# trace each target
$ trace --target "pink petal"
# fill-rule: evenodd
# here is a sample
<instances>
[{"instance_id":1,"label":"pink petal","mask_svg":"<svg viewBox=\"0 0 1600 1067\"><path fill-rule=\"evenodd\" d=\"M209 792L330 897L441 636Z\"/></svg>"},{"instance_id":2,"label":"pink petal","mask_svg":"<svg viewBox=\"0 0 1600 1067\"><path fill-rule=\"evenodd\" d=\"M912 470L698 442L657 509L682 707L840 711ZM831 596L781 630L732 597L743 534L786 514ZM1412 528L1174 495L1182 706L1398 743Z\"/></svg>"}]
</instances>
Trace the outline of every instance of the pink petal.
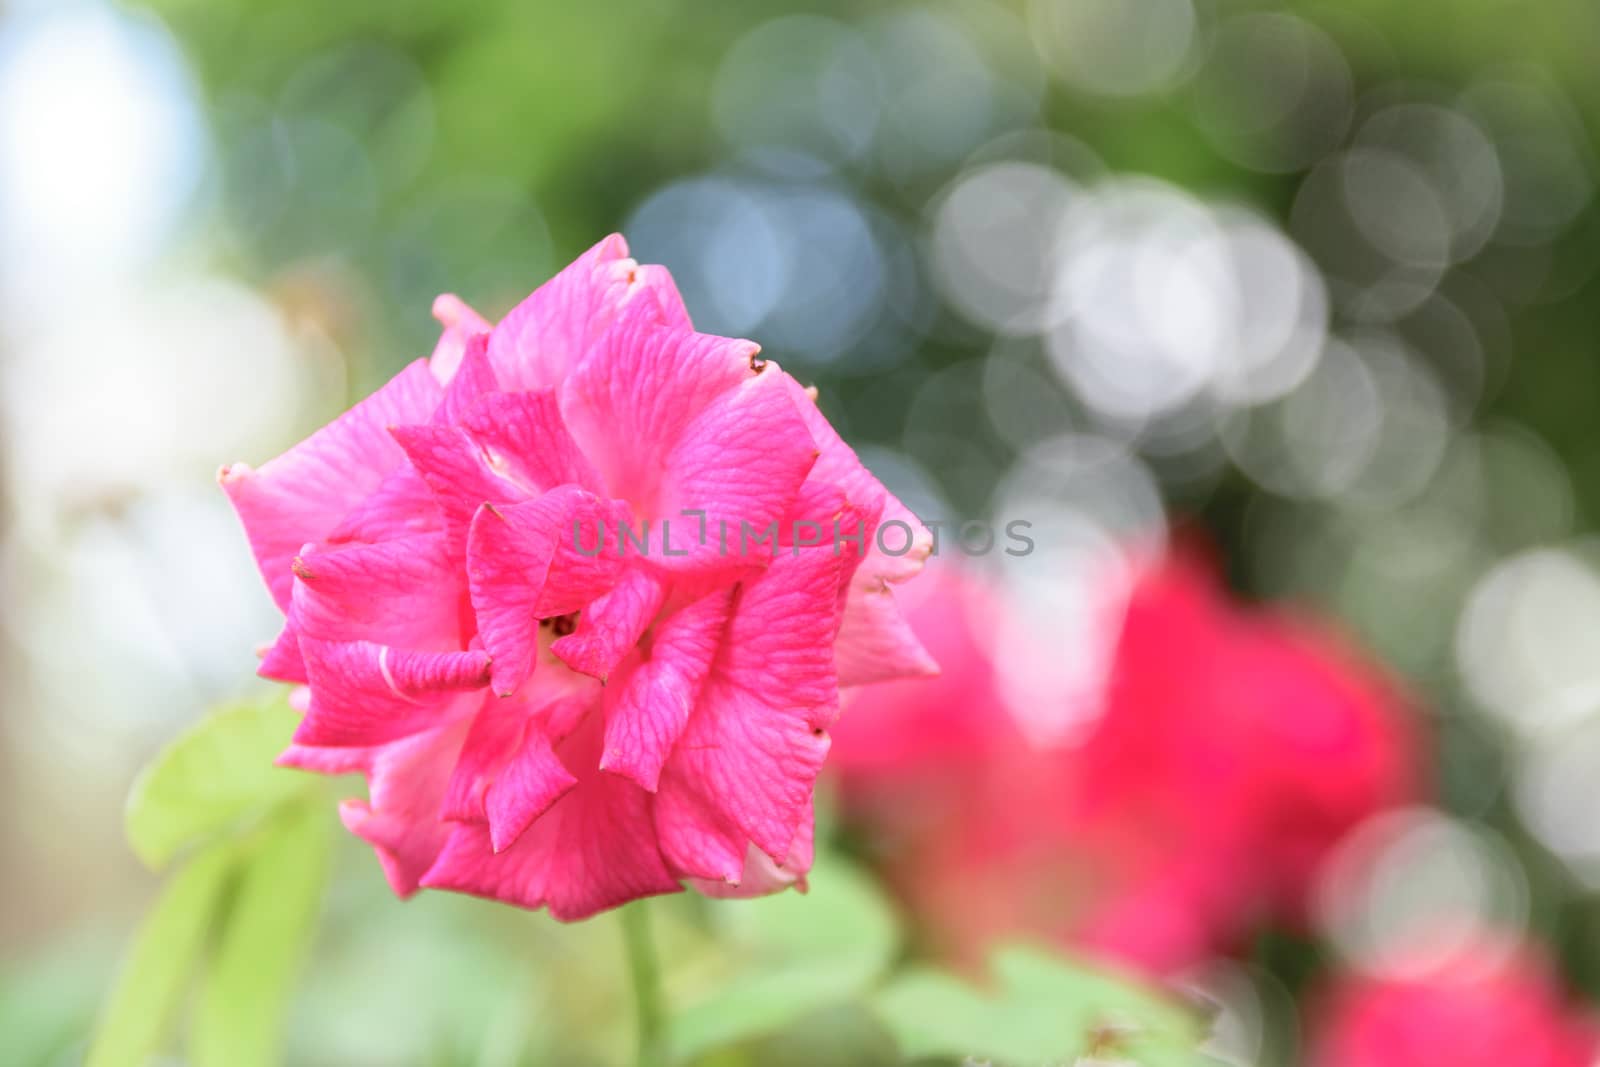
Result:
<instances>
[{"instance_id":1,"label":"pink petal","mask_svg":"<svg viewBox=\"0 0 1600 1067\"><path fill-rule=\"evenodd\" d=\"M538 289L507 314L491 335L488 353L503 387L509 390L549 389L559 385L622 308L635 304L653 321L672 320L681 310L681 303L664 271L641 271L628 254L626 243L619 234L604 239Z\"/></svg>"},{"instance_id":2,"label":"pink petal","mask_svg":"<svg viewBox=\"0 0 1600 1067\"><path fill-rule=\"evenodd\" d=\"M557 685L546 685L539 692L486 702L476 717L450 781L441 810L446 819L488 825L497 852L509 846L523 830L576 782L554 755L553 745L572 730L599 698L592 688L578 692L564 691Z\"/></svg>"},{"instance_id":3,"label":"pink petal","mask_svg":"<svg viewBox=\"0 0 1600 1067\"><path fill-rule=\"evenodd\" d=\"M444 518L433 492L414 467L408 464L396 468L386 476L375 492L355 506L324 540L333 543L356 542L375 543L444 529Z\"/></svg>"},{"instance_id":4,"label":"pink petal","mask_svg":"<svg viewBox=\"0 0 1600 1067\"><path fill-rule=\"evenodd\" d=\"M718 395L687 425L666 459L658 514L672 519L672 542L677 556L661 550L652 559L657 566L676 571L765 565L773 542L760 540L761 533L787 516L819 453L777 368L770 365L756 376L745 375L736 386ZM688 512L704 512L703 518L684 518ZM704 522L705 538L698 537L697 523ZM820 535L831 542L831 529ZM749 542L742 537L746 530L752 531Z\"/></svg>"},{"instance_id":5,"label":"pink petal","mask_svg":"<svg viewBox=\"0 0 1600 1067\"><path fill-rule=\"evenodd\" d=\"M536 392L492 393L484 396L463 415L462 426L479 445L492 468L505 471L505 476L521 485L545 491L569 483L596 490L601 485L593 466L581 452L563 422L555 393L549 390Z\"/></svg>"},{"instance_id":6,"label":"pink petal","mask_svg":"<svg viewBox=\"0 0 1600 1067\"><path fill-rule=\"evenodd\" d=\"M444 399L431 420L438 425L452 425L460 422L466 413L482 396L499 391L499 385L487 355L488 334L478 333L467 339L458 369L447 385Z\"/></svg>"},{"instance_id":7,"label":"pink petal","mask_svg":"<svg viewBox=\"0 0 1600 1067\"><path fill-rule=\"evenodd\" d=\"M262 658L257 671L260 677L286 682L304 684L308 681L304 661L299 648L297 628L290 622L284 628Z\"/></svg>"},{"instance_id":8,"label":"pink petal","mask_svg":"<svg viewBox=\"0 0 1600 1067\"><path fill-rule=\"evenodd\" d=\"M273 764L316 774L370 774L378 755L390 745L379 745L370 749L324 749L318 745L304 745L291 742L290 747L279 753ZM398 741L393 744L406 744Z\"/></svg>"},{"instance_id":9,"label":"pink petal","mask_svg":"<svg viewBox=\"0 0 1600 1067\"><path fill-rule=\"evenodd\" d=\"M863 466L854 451L843 441L805 390L789 377L790 390L820 453L809 480L839 488L851 504L877 517L869 531L871 543L861 566L853 577L839 641L839 680L843 687L899 677L936 675L938 665L922 646L894 600L891 587L917 576L932 551L932 533ZM909 540L909 548L898 557L879 549L879 528L886 523L904 523L882 532L882 542L897 551Z\"/></svg>"},{"instance_id":10,"label":"pink petal","mask_svg":"<svg viewBox=\"0 0 1600 1067\"><path fill-rule=\"evenodd\" d=\"M366 774L371 771L378 753L383 751L382 747L374 748L329 748L301 745L292 743L273 761L278 766L335 776L354 773Z\"/></svg>"},{"instance_id":11,"label":"pink petal","mask_svg":"<svg viewBox=\"0 0 1600 1067\"><path fill-rule=\"evenodd\" d=\"M322 640L344 641L365 640L404 648L452 651L460 649L470 635L462 633L462 600L444 536L436 533L405 537L380 544L355 544L318 550L311 545L291 564L297 578L284 630L263 660L258 672L265 677L302 683L310 681L297 638L303 634Z\"/></svg>"},{"instance_id":12,"label":"pink petal","mask_svg":"<svg viewBox=\"0 0 1600 1067\"><path fill-rule=\"evenodd\" d=\"M414 468L432 491L453 535L463 545L473 517L481 505L516 503L565 484L598 485L598 477L562 424L554 395L547 391L535 393L490 393L477 396L462 413L462 425L399 426L392 431Z\"/></svg>"},{"instance_id":13,"label":"pink petal","mask_svg":"<svg viewBox=\"0 0 1600 1067\"><path fill-rule=\"evenodd\" d=\"M310 681L311 704L294 737L296 744L328 746L374 746L442 725L463 709L456 696L459 691L481 688L488 683L489 661L483 652L414 652L368 642L329 642L301 636L300 643Z\"/></svg>"},{"instance_id":14,"label":"pink petal","mask_svg":"<svg viewBox=\"0 0 1600 1067\"><path fill-rule=\"evenodd\" d=\"M620 687L614 686L608 694L604 751L600 764L602 769L626 776L651 793L657 790L661 770L695 706L724 634L733 603L733 590L717 590L663 620L655 629L646 660L636 667Z\"/></svg>"},{"instance_id":15,"label":"pink petal","mask_svg":"<svg viewBox=\"0 0 1600 1067\"><path fill-rule=\"evenodd\" d=\"M635 567L623 570L613 589L592 602L581 614L576 632L556 639L551 646L552 652L573 670L605 681L611 672L637 643L660 609L665 595L665 587L642 568Z\"/></svg>"},{"instance_id":16,"label":"pink petal","mask_svg":"<svg viewBox=\"0 0 1600 1067\"><path fill-rule=\"evenodd\" d=\"M851 580L846 607L836 645L836 664L841 686L854 686L903 678L929 677L939 674L939 664L916 635L896 600L887 578L868 569L874 559L870 554Z\"/></svg>"},{"instance_id":17,"label":"pink petal","mask_svg":"<svg viewBox=\"0 0 1600 1067\"><path fill-rule=\"evenodd\" d=\"M340 814L347 829L373 844L393 891L403 899L416 892L423 874L434 865L454 826L439 817L440 804L448 777L467 730L469 719L463 718L444 726L375 749L361 750L368 762L369 800L348 799L340 805Z\"/></svg>"},{"instance_id":18,"label":"pink petal","mask_svg":"<svg viewBox=\"0 0 1600 1067\"><path fill-rule=\"evenodd\" d=\"M460 822L486 822L485 799L489 789L520 743L532 713L521 699L494 698L484 701L473 720L450 778L440 811L443 818Z\"/></svg>"},{"instance_id":19,"label":"pink petal","mask_svg":"<svg viewBox=\"0 0 1600 1067\"><path fill-rule=\"evenodd\" d=\"M533 500L503 508L483 507L473 521L467 552L469 586L480 635L493 660L494 689L503 696L514 692L532 672L539 645L539 621L579 610L614 585L622 563L615 553L606 550L590 556L579 551L580 531L617 523L624 512L618 502L604 501L583 490L568 485Z\"/></svg>"},{"instance_id":20,"label":"pink petal","mask_svg":"<svg viewBox=\"0 0 1600 1067\"><path fill-rule=\"evenodd\" d=\"M542 670L513 697L497 697L484 703L462 748L442 810L446 818L462 822L489 822L486 801L491 786L516 752L529 725L536 722L553 744L572 732L585 713L601 699L593 680L557 670Z\"/></svg>"},{"instance_id":21,"label":"pink petal","mask_svg":"<svg viewBox=\"0 0 1600 1067\"><path fill-rule=\"evenodd\" d=\"M641 264L636 268L635 283L653 297L659 309L662 325L678 329L689 330L693 328L682 298L668 270L663 265Z\"/></svg>"},{"instance_id":22,"label":"pink petal","mask_svg":"<svg viewBox=\"0 0 1600 1067\"><path fill-rule=\"evenodd\" d=\"M442 294L435 299L432 310L435 318L444 328L428 363L431 371L441 384L448 384L454 376L462 360L467 343L474 334L489 333L491 325L455 294Z\"/></svg>"},{"instance_id":23,"label":"pink petal","mask_svg":"<svg viewBox=\"0 0 1600 1067\"><path fill-rule=\"evenodd\" d=\"M652 832L649 795L626 779L597 770L601 739L599 717L590 714L582 728L557 746L558 757L579 783L554 803L506 850L496 853L487 827L463 823L454 830L438 860L422 879L422 885L468 893L530 908L548 906L552 916L563 921L577 920L640 897L676 891L680 888L663 861Z\"/></svg>"},{"instance_id":24,"label":"pink petal","mask_svg":"<svg viewBox=\"0 0 1600 1067\"><path fill-rule=\"evenodd\" d=\"M280 608L287 610L293 578L288 564L304 544L325 539L351 509L376 490L390 472L405 458L387 432L389 425L425 421L441 400L441 389L421 359L407 367L381 389L300 444L255 470L242 463L223 468L218 476L244 526L262 574Z\"/></svg>"},{"instance_id":25,"label":"pink petal","mask_svg":"<svg viewBox=\"0 0 1600 1067\"><path fill-rule=\"evenodd\" d=\"M776 554L767 570L744 584L704 691L660 778L655 820L669 864L681 875L735 883L742 877L748 842L774 857L787 857L810 807L813 783L829 748L827 728L837 714L838 698L832 650L840 619L839 592L843 575L856 562L851 553L826 546Z\"/></svg>"},{"instance_id":26,"label":"pink petal","mask_svg":"<svg viewBox=\"0 0 1600 1067\"><path fill-rule=\"evenodd\" d=\"M486 799L486 811L492 849L498 853L510 848L532 824L578 783L557 757L550 738L539 722L529 724L519 745L489 790Z\"/></svg>"},{"instance_id":27,"label":"pink petal","mask_svg":"<svg viewBox=\"0 0 1600 1067\"><path fill-rule=\"evenodd\" d=\"M655 313L639 302L629 306L568 377L560 394L562 415L570 431L599 470L609 494L631 500L649 515L660 480L663 458L677 442L688 425L715 397L751 377L751 361L759 350L756 344L660 326Z\"/></svg>"},{"instance_id":28,"label":"pink petal","mask_svg":"<svg viewBox=\"0 0 1600 1067\"><path fill-rule=\"evenodd\" d=\"M445 518L445 524L455 551L464 553L469 527L476 512L484 504L507 504L525 500L537 493L536 487L511 481L508 469L492 467L482 450L465 429L457 426L414 425L395 427L392 432L410 462L431 490Z\"/></svg>"},{"instance_id":29,"label":"pink petal","mask_svg":"<svg viewBox=\"0 0 1600 1067\"><path fill-rule=\"evenodd\" d=\"M806 887L805 876L812 866L814 855L814 819L809 812L802 823L788 854L780 864L752 844L748 847L743 869L736 882L689 879L689 884L704 895L715 898L748 898L767 895L795 886L803 892Z\"/></svg>"},{"instance_id":30,"label":"pink petal","mask_svg":"<svg viewBox=\"0 0 1600 1067\"><path fill-rule=\"evenodd\" d=\"M812 480L835 486L843 492L848 502L867 514L877 513L879 523L898 519L907 523L913 534L910 550L898 556L869 552L872 569L896 585L919 573L932 548L932 533L864 467L856 453L839 436L810 395L791 376L784 376L792 397L820 453L811 475ZM895 535L890 541L891 547L898 548L905 538Z\"/></svg>"},{"instance_id":31,"label":"pink petal","mask_svg":"<svg viewBox=\"0 0 1600 1067\"><path fill-rule=\"evenodd\" d=\"M458 580L443 533L430 533L374 544L359 544L307 550L293 562L296 584L291 603L291 620L300 634L323 640L368 641L415 650L456 651L463 647L469 634L463 634Z\"/></svg>"}]
</instances>

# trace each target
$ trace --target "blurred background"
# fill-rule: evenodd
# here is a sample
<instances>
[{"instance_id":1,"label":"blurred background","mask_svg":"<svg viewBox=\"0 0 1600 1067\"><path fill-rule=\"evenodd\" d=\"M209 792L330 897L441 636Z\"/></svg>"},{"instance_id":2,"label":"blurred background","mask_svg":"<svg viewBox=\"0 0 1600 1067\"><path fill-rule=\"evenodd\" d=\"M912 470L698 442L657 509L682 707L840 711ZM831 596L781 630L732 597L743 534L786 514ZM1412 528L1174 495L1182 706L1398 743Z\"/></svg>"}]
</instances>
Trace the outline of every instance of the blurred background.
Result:
<instances>
[{"instance_id":1,"label":"blurred background","mask_svg":"<svg viewBox=\"0 0 1600 1067\"><path fill-rule=\"evenodd\" d=\"M1238 948L1223 978L1236 1063L1297 1062L1296 1000L1329 958L1355 960L1418 902L1397 887L1428 885L1550 956L1567 996L1600 999L1600 544L1592 538L1600 494L1600 10L1588 0L1233 2L1229 0L946 0L636 4L0 0L0 855L0 1045L5 1063L71 1063L134 920L156 887L122 842L121 801L138 766L209 705L250 690L255 649L278 623L213 475L222 463L271 457L433 346L432 297L454 291L493 318L606 232L622 230L639 259L670 266L701 330L749 337L820 393L824 410L875 471L925 517L1033 522L1034 556L976 560L1005 606L996 698L1034 734L1066 743L1090 730L1119 631L1116 572L1181 530L1206 542L1239 600L1291 603L1315 614L1396 677L1425 733L1426 796L1362 840L1380 853L1381 885L1297 933L1265 933ZM390 902L369 856L348 848L341 861L305 1025L321 1037L292 1063L515 1063L526 1034L605 1018L604 995L579 1008L540 993L538 968L494 950L514 925L538 955L592 963L596 990L618 980L584 946L609 937L454 901ZM462 1004L433 990L452 975Z\"/></svg>"}]
</instances>

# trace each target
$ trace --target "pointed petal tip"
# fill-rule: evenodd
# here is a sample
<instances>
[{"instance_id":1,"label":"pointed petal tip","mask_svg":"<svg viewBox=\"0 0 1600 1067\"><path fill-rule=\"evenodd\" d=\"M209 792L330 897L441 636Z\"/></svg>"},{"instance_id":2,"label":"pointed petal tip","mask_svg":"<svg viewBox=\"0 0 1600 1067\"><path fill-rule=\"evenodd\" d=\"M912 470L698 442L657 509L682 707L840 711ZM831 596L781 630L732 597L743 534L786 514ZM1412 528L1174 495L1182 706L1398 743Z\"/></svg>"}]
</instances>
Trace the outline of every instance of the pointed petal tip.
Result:
<instances>
[{"instance_id":1,"label":"pointed petal tip","mask_svg":"<svg viewBox=\"0 0 1600 1067\"><path fill-rule=\"evenodd\" d=\"M613 750L605 752L602 756L598 766L601 771L625 779L649 794L657 794L660 786L660 768L655 768L653 775L633 762L627 761L622 753Z\"/></svg>"},{"instance_id":2,"label":"pointed petal tip","mask_svg":"<svg viewBox=\"0 0 1600 1067\"><path fill-rule=\"evenodd\" d=\"M315 722L309 717L303 719L297 726L295 732L291 738L292 744L313 747L318 747L319 741Z\"/></svg>"},{"instance_id":3,"label":"pointed petal tip","mask_svg":"<svg viewBox=\"0 0 1600 1067\"><path fill-rule=\"evenodd\" d=\"M417 882L418 887L424 889L450 889L449 884L437 870L443 861L443 853L439 856L432 865L418 877Z\"/></svg>"},{"instance_id":4,"label":"pointed petal tip","mask_svg":"<svg viewBox=\"0 0 1600 1067\"><path fill-rule=\"evenodd\" d=\"M253 476L256 472L248 463L240 462L236 462L219 466L216 476L217 483L226 490Z\"/></svg>"},{"instance_id":5,"label":"pointed petal tip","mask_svg":"<svg viewBox=\"0 0 1600 1067\"><path fill-rule=\"evenodd\" d=\"M936 678L943 674L942 666L924 648L921 659L913 667L913 677L922 678Z\"/></svg>"},{"instance_id":6,"label":"pointed petal tip","mask_svg":"<svg viewBox=\"0 0 1600 1067\"><path fill-rule=\"evenodd\" d=\"M341 821L350 832L357 832L359 828L371 814L371 809L367 802L359 799L349 798L340 801L338 808Z\"/></svg>"},{"instance_id":7,"label":"pointed petal tip","mask_svg":"<svg viewBox=\"0 0 1600 1067\"><path fill-rule=\"evenodd\" d=\"M434 300L431 306L431 312L436 321L446 327L452 326L462 319L469 309L464 300L454 293L440 293Z\"/></svg>"},{"instance_id":8,"label":"pointed petal tip","mask_svg":"<svg viewBox=\"0 0 1600 1067\"><path fill-rule=\"evenodd\" d=\"M496 664L492 658L485 656L486 683L498 699L508 699L516 695L526 679L517 677L507 668L503 668Z\"/></svg>"}]
</instances>

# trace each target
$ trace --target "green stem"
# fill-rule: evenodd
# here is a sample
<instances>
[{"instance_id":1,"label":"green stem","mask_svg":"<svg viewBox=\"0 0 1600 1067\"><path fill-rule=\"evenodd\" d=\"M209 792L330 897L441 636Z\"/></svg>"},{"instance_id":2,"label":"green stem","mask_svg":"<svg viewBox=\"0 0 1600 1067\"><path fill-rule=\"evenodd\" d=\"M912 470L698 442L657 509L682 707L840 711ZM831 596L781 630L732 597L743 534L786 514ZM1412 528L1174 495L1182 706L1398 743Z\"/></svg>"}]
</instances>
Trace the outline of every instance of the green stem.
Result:
<instances>
[{"instance_id":1,"label":"green stem","mask_svg":"<svg viewBox=\"0 0 1600 1067\"><path fill-rule=\"evenodd\" d=\"M621 908L619 912L628 967L635 999L637 1039L636 1064L640 1067L661 1067L665 1063L664 1046L664 1027L659 966L652 938L646 900L638 900Z\"/></svg>"}]
</instances>

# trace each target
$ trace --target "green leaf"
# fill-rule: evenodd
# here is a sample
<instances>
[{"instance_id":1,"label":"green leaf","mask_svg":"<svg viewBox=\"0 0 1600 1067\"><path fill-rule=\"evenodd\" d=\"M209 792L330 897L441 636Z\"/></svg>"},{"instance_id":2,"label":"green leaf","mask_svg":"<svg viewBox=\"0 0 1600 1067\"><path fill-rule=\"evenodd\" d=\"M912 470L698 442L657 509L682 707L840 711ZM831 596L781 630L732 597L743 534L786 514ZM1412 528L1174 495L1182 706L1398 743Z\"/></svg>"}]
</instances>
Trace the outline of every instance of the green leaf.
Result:
<instances>
[{"instance_id":1,"label":"green leaf","mask_svg":"<svg viewBox=\"0 0 1600 1067\"><path fill-rule=\"evenodd\" d=\"M131 790L126 811L126 834L135 853L150 867L159 870L184 850L200 846L244 825L311 786L309 776L275 766L273 760L289 743L299 718L281 698L233 707L210 715L167 746L141 774Z\"/></svg>"},{"instance_id":2,"label":"green leaf","mask_svg":"<svg viewBox=\"0 0 1600 1067\"><path fill-rule=\"evenodd\" d=\"M674 1062L685 1062L709 1051L779 1030L823 1008L849 1000L876 982L888 968L899 941L893 913L871 881L841 861L830 858L816 864L807 894L790 891L754 900L718 902L712 910L724 943L733 945L734 959L722 983L671 1013L667 1038Z\"/></svg>"},{"instance_id":3,"label":"green leaf","mask_svg":"<svg viewBox=\"0 0 1600 1067\"><path fill-rule=\"evenodd\" d=\"M990 959L995 988L985 992L947 973L921 967L901 974L875 997L875 1009L906 1057L974 1057L1008 1065L1069 1061L1090 1056L1158 1067L1207 1062L1195 1050L1202 1037L1196 1019L1160 994L1092 966L1029 948L1013 947L1000 950Z\"/></svg>"},{"instance_id":4,"label":"green leaf","mask_svg":"<svg viewBox=\"0 0 1600 1067\"><path fill-rule=\"evenodd\" d=\"M200 954L222 897L238 851L222 846L197 856L173 876L142 924L98 1024L86 1061L86 1067L141 1067L161 1046L187 989L187 980Z\"/></svg>"},{"instance_id":5,"label":"green leaf","mask_svg":"<svg viewBox=\"0 0 1600 1067\"><path fill-rule=\"evenodd\" d=\"M224 921L217 950L203 977L191 1033L190 1060L197 1067L269 1067L281 1060L283 1022L296 971L309 945L320 912L334 838L333 821L321 804L311 801L286 808L267 825L251 851Z\"/></svg>"}]
</instances>

